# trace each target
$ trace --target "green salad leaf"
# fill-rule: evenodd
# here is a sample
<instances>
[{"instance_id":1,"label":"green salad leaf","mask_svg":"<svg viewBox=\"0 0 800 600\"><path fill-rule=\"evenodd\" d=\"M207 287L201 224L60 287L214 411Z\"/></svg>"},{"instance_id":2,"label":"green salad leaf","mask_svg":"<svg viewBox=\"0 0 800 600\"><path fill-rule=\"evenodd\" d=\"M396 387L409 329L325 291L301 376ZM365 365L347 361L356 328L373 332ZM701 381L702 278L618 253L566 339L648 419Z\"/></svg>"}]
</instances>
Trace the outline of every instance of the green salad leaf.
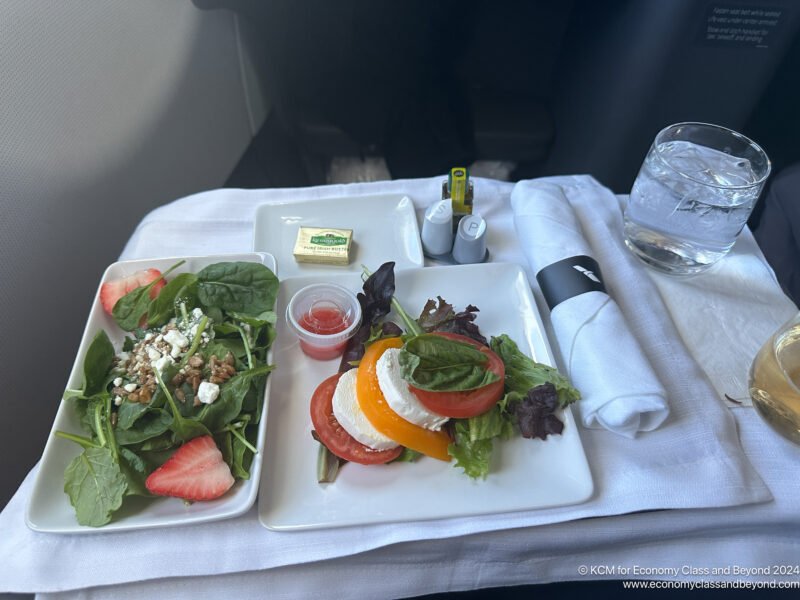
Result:
<instances>
[{"instance_id":1,"label":"green salad leaf","mask_svg":"<svg viewBox=\"0 0 800 600\"><path fill-rule=\"evenodd\" d=\"M140 322L147 312L151 303L150 294L153 287L164 279L170 273L181 265L186 261L180 261L171 267L159 277L148 284L144 286L138 287L128 293L117 301L112 310L112 314L118 326L125 331L132 331L138 328Z\"/></svg>"},{"instance_id":2,"label":"green salad leaf","mask_svg":"<svg viewBox=\"0 0 800 600\"><path fill-rule=\"evenodd\" d=\"M166 461L181 444L197 436L212 434L235 478L250 478L267 376L274 367L267 364L267 353L274 339L277 316L273 310L279 281L269 269L257 263L216 263L195 274L181 273L166 283L154 300L149 293L159 280L124 295L112 311L118 325L133 335L124 337L122 351L131 352L136 344L167 334L163 328L174 316L176 325L190 339L180 362L144 372L115 364L115 351L106 332L100 331L90 344L83 365L84 385L82 390L67 390L64 395L89 437L59 430L56 435L82 446L82 453L71 462L65 473L65 488L81 525L98 526L106 524L128 495L151 496L144 483L151 472ZM147 404L127 399L117 378L144 386L143 379L155 377L157 385ZM220 394L212 404L196 403L197 379L191 380L187 372L192 367L205 382L217 378ZM215 375L210 356L217 355L217 364L227 361L234 370ZM199 368L187 364L190 357L197 355L206 363ZM204 314L197 318L188 316L197 307ZM144 315L151 329L139 327ZM177 263L165 275L183 263Z\"/></svg>"},{"instance_id":3,"label":"green salad leaf","mask_svg":"<svg viewBox=\"0 0 800 600\"><path fill-rule=\"evenodd\" d=\"M476 389L497 381L499 376L487 368L488 362L487 356L475 347L465 343L432 334L421 334L407 340L399 354L399 362L403 378L410 384L420 389L432 391L460 391Z\"/></svg>"},{"instance_id":4,"label":"green salad leaf","mask_svg":"<svg viewBox=\"0 0 800 600\"><path fill-rule=\"evenodd\" d=\"M278 279L270 270L256 263L244 262L229 262L210 265L198 272L198 298L202 305L211 308L215 307L230 312L239 312L251 315L259 315L273 309L278 289Z\"/></svg>"},{"instance_id":5,"label":"green salad leaf","mask_svg":"<svg viewBox=\"0 0 800 600\"><path fill-rule=\"evenodd\" d=\"M490 344L492 350L500 356L505 366L505 381L506 397L503 403L515 402L525 397L531 389L546 383L552 383L556 390L558 397L559 406L563 408L580 399L580 392L572 386L568 379L554 368L534 361L521 352L515 342L504 334L492 338Z\"/></svg>"},{"instance_id":6,"label":"green salad leaf","mask_svg":"<svg viewBox=\"0 0 800 600\"><path fill-rule=\"evenodd\" d=\"M494 438L509 439L515 435L515 415L508 412L498 404L484 414L467 419L456 420L454 428L455 440L448 448L448 452L456 461L455 466L463 469L467 475L473 478L485 478L489 472L489 464L493 449L493 442Z\"/></svg>"},{"instance_id":7,"label":"green salad leaf","mask_svg":"<svg viewBox=\"0 0 800 600\"><path fill-rule=\"evenodd\" d=\"M91 397L104 391L107 375L115 355L113 346L104 330L101 330L96 334L87 351L83 366L84 378L84 385L82 393L83 397Z\"/></svg>"},{"instance_id":8,"label":"green salad leaf","mask_svg":"<svg viewBox=\"0 0 800 600\"><path fill-rule=\"evenodd\" d=\"M152 327L157 325L161 325L167 321L175 314L175 301L180 298L186 289L197 281L197 276L192 273L181 273L166 284L155 298L150 301L147 309L148 321L148 326Z\"/></svg>"},{"instance_id":9,"label":"green salad leaf","mask_svg":"<svg viewBox=\"0 0 800 600\"><path fill-rule=\"evenodd\" d=\"M218 431L231 422L241 413L243 402L249 390L259 377L266 376L274 367L270 365L264 365L239 373L230 379L226 384L222 386L219 398L213 403L204 406L199 415L199 420L211 431Z\"/></svg>"},{"instance_id":10,"label":"green salad leaf","mask_svg":"<svg viewBox=\"0 0 800 600\"><path fill-rule=\"evenodd\" d=\"M65 489L75 510L78 522L82 525L93 526L100 526L109 522L113 512L120 508L127 489L127 481L109 447L87 448L69 464L65 472Z\"/></svg>"}]
</instances>

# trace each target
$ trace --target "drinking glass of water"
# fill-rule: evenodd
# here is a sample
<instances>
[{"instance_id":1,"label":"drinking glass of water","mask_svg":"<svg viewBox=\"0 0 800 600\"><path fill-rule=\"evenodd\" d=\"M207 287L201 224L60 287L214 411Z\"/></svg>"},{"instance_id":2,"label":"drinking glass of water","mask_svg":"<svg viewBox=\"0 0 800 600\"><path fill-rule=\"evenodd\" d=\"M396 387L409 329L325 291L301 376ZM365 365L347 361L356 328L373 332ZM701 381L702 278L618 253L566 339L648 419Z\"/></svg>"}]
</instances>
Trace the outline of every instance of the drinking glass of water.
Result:
<instances>
[{"instance_id":1,"label":"drinking glass of water","mask_svg":"<svg viewBox=\"0 0 800 600\"><path fill-rule=\"evenodd\" d=\"M771 164L765 152L754 142L741 134L723 127L704 123L680 123L667 127L658 133L635 180L624 215L624 235L626 245L644 262L660 271L674 275L691 275L706 270L728 253L747 221L771 170Z\"/></svg>"}]
</instances>

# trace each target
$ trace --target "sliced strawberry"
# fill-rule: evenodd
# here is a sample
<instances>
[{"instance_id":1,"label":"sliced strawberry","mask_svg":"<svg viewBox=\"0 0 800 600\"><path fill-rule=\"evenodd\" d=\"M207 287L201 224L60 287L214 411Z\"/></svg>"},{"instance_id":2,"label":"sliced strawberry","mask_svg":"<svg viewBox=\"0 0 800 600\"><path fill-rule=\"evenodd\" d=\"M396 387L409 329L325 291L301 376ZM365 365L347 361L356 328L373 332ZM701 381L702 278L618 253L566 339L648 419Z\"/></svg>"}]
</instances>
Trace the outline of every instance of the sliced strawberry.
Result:
<instances>
[{"instance_id":1,"label":"sliced strawberry","mask_svg":"<svg viewBox=\"0 0 800 600\"><path fill-rule=\"evenodd\" d=\"M106 282L101 286L100 295L101 302L105 311L111 315L115 305L123 296L137 288L144 286L161 277L162 273L158 270L154 268L141 270L121 279ZM151 299L156 297L162 288L167 284L162 278L151 289L149 294Z\"/></svg>"},{"instance_id":2,"label":"sliced strawberry","mask_svg":"<svg viewBox=\"0 0 800 600\"><path fill-rule=\"evenodd\" d=\"M179 497L188 500L210 500L221 496L234 484L234 479L228 466L224 461L221 453L210 435L195 438L184 444L160 467L150 474L146 481L146 488L155 495Z\"/></svg>"}]
</instances>

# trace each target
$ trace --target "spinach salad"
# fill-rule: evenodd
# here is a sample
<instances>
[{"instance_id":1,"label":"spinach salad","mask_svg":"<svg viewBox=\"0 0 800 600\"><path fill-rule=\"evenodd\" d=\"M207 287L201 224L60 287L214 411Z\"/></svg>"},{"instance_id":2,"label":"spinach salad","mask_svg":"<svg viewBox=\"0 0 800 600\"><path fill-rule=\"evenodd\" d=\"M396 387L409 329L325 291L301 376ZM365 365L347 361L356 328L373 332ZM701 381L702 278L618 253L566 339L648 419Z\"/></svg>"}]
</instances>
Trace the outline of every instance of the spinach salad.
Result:
<instances>
[{"instance_id":1,"label":"spinach salad","mask_svg":"<svg viewBox=\"0 0 800 600\"><path fill-rule=\"evenodd\" d=\"M274 366L267 364L267 353L275 338L277 278L265 265L246 262L223 262L210 265L195 273L180 273L165 283L166 276L183 264L183 260L164 273L147 284L134 288L113 303L112 315L117 325L127 333L121 348L115 349L105 330L96 334L83 359L83 388L65 391L64 398L76 412L86 436L59 431L55 435L81 445L84 451L66 467L64 487L81 525L101 526L109 522L128 496L152 496L145 481L191 439L209 435L235 480L250 478L259 423L262 415L266 377Z\"/></svg>"}]
</instances>

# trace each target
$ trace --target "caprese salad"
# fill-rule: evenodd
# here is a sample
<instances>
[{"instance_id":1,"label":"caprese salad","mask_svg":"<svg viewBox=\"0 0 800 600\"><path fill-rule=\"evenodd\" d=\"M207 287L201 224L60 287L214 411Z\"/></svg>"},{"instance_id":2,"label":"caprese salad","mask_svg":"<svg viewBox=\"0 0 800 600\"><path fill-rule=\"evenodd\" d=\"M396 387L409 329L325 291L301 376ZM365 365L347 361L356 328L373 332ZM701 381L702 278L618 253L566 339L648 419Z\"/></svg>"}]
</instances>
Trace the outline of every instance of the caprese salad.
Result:
<instances>
[{"instance_id":1,"label":"caprese salad","mask_svg":"<svg viewBox=\"0 0 800 600\"><path fill-rule=\"evenodd\" d=\"M315 438L324 446L323 457L364 464L381 464L399 460L412 460L421 455L454 463L473 479L487 477L494 438L524 437L545 439L564 430L556 411L581 398L577 390L556 369L536 362L523 354L507 334L485 339L475 322L479 310L471 305L459 313L441 297L428 301L418 319L411 318L394 297L394 263L387 263L367 278L359 298L364 316L359 332L351 339L339 372L320 383L311 398L310 409ZM392 307L405 326L404 333L396 324L383 322ZM330 481L336 473L329 465L319 468L319 481Z\"/></svg>"}]
</instances>

